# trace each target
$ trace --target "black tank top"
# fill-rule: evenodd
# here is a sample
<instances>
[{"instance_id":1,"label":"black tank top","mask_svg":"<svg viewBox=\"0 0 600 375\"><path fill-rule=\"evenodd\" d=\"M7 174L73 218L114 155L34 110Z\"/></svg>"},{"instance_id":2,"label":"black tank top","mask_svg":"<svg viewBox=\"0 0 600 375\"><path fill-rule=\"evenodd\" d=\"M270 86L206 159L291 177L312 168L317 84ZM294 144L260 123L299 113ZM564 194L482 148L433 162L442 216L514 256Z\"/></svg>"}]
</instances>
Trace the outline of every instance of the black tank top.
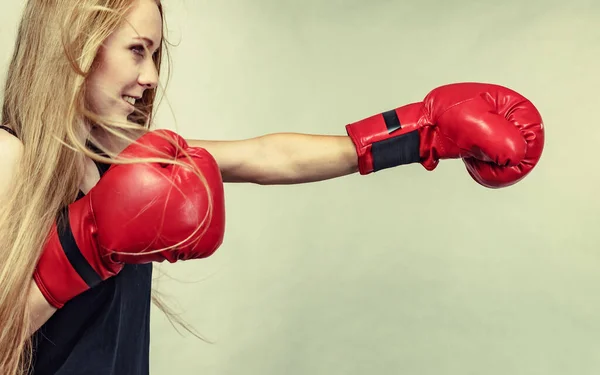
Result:
<instances>
[{"instance_id":1,"label":"black tank top","mask_svg":"<svg viewBox=\"0 0 600 375\"><path fill-rule=\"evenodd\" d=\"M149 343L152 264L126 265L118 275L107 280L81 294L68 302L51 317L33 336L34 360L30 375L149 375ZM101 176L105 173L109 165L96 163ZM11 129L0 126L3 129L15 135ZM98 153L100 151L92 145L87 145ZM78 200L85 195L81 191Z\"/></svg>"}]
</instances>

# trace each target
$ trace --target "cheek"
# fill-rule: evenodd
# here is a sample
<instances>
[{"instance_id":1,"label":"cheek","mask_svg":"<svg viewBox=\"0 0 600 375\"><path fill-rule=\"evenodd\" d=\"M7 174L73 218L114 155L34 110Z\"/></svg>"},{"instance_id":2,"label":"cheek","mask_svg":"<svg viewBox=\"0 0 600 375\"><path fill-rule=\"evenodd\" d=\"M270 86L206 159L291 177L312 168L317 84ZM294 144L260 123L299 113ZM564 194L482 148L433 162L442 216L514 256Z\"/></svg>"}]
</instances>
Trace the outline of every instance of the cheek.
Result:
<instances>
[{"instance_id":1,"label":"cheek","mask_svg":"<svg viewBox=\"0 0 600 375\"><path fill-rule=\"evenodd\" d=\"M128 63L121 60L121 64L114 61L108 62L100 66L89 76L87 85L88 99L97 105L110 100L119 99L124 90L135 82L135 76L132 72L132 70Z\"/></svg>"},{"instance_id":2,"label":"cheek","mask_svg":"<svg viewBox=\"0 0 600 375\"><path fill-rule=\"evenodd\" d=\"M109 58L105 59L105 61L101 69L101 75L105 80L117 83L125 81L127 77L127 72L130 72L132 70L133 62L132 57L125 53L120 53L118 54L112 54Z\"/></svg>"}]
</instances>

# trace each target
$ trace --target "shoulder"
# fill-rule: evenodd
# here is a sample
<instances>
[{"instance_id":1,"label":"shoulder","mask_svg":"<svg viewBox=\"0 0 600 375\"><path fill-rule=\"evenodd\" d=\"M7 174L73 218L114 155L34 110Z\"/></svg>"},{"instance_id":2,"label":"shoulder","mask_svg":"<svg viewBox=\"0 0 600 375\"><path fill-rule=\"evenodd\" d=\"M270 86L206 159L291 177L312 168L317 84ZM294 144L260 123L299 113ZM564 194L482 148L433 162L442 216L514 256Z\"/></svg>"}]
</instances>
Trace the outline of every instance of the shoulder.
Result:
<instances>
[{"instance_id":1,"label":"shoulder","mask_svg":"<svg viewBox=\"0 0 600 375\"><path fill-rule=\"evenodd\" d=\"M0 192L5 190L13 176L19 161L23 153L23 145L20 140L5 130L0 129Z\"/></svg>"},{"instance_id":2,"label":"shoulder","mask_svg":"<svg viewBox=\"0 0 600 375\"><path fill-rule=\"evenodd\" d=\"M23 145L21 141L16 137L7 131L0 128L0 165L13 164L19 159L23 152Z\"/></svg>"}]
</instances>

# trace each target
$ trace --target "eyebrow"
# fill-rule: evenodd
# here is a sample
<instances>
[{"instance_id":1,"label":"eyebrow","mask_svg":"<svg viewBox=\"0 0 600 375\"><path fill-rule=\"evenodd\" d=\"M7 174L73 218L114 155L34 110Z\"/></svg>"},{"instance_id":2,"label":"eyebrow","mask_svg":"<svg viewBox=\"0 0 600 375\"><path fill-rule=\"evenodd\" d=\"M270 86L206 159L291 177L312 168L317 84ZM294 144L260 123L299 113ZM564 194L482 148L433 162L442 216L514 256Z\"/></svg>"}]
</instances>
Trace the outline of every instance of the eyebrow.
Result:
<instances>
[{"instance_id":1,"label":"eyebrow","mask_svg":"<svg viewBox=\"0 0 600 375\"><path fill-rule=\"evenodd\" d=\"M151 49L154 45L154 41L146 37L134 37L134 39L138 40L142 40L146 42L148 44L148 48Z\"/></svg>"}]
</instances>

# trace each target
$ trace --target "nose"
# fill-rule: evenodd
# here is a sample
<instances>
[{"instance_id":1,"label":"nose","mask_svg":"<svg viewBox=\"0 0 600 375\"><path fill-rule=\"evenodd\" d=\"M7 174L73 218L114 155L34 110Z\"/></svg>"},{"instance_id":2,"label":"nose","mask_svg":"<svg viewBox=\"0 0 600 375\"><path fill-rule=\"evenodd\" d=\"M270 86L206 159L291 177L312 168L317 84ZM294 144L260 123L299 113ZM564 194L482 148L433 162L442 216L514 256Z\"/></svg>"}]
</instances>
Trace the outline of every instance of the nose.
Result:
<instances>
[{"instance_id":1,"label":"nose","mask_svg":"<svg viewBox=\"0 0 600 375\"><path fill-rule=\"evenodd\" d=\"M158 81L158 72L153 60L148 59L143 66L140 72L138 80L139 84L147 89L153 89L157 87Z\"/></svg>"}]
</instances>

